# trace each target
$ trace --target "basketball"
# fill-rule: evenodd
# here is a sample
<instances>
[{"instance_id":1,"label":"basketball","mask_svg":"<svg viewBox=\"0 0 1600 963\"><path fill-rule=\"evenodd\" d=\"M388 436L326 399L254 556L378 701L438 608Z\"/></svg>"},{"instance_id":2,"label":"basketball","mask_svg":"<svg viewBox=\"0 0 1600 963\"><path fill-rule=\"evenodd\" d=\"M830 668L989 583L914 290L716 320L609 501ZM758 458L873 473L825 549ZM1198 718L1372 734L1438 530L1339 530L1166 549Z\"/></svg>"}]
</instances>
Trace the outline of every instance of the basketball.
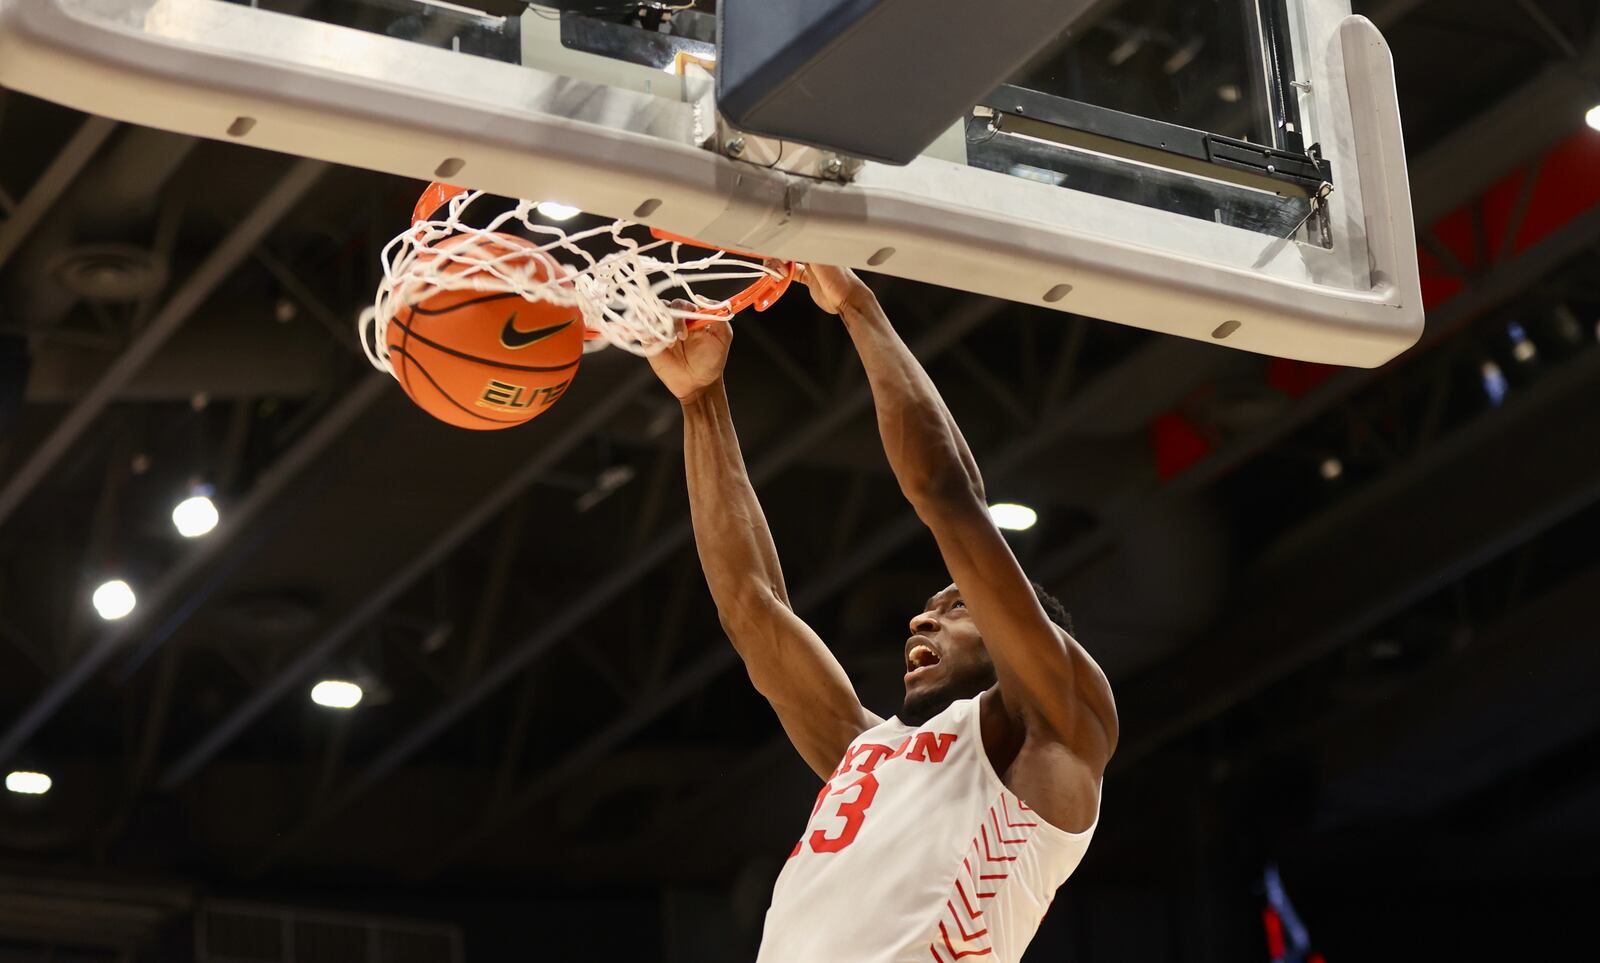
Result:
<instances>
[{"instance_id":1,"label":"basketball","mask_svg":"<svg viewBox=\"0 0 1600 963\"><path fill-rule=\"evenodd\" d=\"M462 235L445 239L423 254L423 259L436 259L446 251L452 256L441 272L470 280L474 273L483 273L485 284L460 290L438 291L403 305L387 328L387 348L393 374L412 401L436 418L454 426L476 430L497 430L525 423L551 407L569 387L582 357L584 330L577 308L544 301L530 301L515 292L495 290L491 274L474 264L495 261L545 279L562 268L518 236L497 233L480 236Z\"/></svg>"}]
</instances>

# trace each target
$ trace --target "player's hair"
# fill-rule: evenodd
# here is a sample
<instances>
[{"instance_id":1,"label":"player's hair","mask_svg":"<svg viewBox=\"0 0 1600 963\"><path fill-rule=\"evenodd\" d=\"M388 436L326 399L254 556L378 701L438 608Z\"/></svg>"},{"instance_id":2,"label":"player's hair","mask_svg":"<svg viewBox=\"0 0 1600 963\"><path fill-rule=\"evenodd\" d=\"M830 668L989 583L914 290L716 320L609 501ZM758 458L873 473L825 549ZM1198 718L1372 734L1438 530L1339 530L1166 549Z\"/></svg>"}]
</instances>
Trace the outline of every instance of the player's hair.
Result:
<instances>
[{"instance_id":1,"label":"player's hair","mask_svg":"<svg viewBox=\"0 0 1600 963\"><path fill-rule=\"evenodd\" d=\"M1066 630L1070 634L1075 634L1072 619L1061 601L1051 594L1037 581L1031 581L1030 583L1039 601L1050 621Z\"/></svg>"}]
</instances>

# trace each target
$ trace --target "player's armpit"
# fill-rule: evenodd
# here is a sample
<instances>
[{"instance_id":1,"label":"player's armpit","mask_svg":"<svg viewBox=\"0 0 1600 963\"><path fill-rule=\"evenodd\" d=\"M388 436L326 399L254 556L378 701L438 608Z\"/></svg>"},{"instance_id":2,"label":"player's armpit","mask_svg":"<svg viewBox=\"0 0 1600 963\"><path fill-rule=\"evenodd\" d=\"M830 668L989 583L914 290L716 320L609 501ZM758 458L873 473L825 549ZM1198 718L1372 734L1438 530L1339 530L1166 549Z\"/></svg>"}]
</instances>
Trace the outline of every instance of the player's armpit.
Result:
<instances>
[{"instance_id":1,"label":"player's armpit","mask_svg":"<svg viewBox=\"0 0 1600 963\"><path fill-rule=\"evenodd\" d=\"M1088 830L1097 820L1103 767L1094 766L1063 745L1044 739L1029 739L1014 758L1003 777L1006 786L1026 801L1038 815L1055 827L1068 832L1079 833Z\"/></svg>"}]
</instances>

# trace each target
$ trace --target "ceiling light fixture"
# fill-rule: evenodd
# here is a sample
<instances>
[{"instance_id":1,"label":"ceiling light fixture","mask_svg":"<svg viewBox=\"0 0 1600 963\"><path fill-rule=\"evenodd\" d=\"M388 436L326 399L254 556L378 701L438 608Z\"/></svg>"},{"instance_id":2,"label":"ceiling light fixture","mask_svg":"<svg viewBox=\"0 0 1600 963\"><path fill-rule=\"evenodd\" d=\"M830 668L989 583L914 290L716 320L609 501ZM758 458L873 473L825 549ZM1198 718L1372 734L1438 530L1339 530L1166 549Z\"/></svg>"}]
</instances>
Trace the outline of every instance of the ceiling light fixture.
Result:
<instances>
[{"instance_id":1,"label":"ceiling light fixture","mask_svg":"<svg viewBox=\"0 0 1600 963\"><path fill-rule=\"evenodd\" d=\"M536 206L537 212L544 218L555 221L567 221L582 212L579 208L552 201L541 201Z\"/></svg>"},{"instance_id":2,"label":"ceiling light fixture","mask_svg":"<svg viewBox=\"0 0 1600 963\"><path fill-rule=\"evenodd\" d=\"M121 619L131 613L137 602L135 594L127 582L120 579L112 579L103 583L95 589L91 600L94 607L101 618L110 621Z\"/></svg>"},{"instance_id":3,"label":"ceiling light fixture","mask_svg":"<svg viewBox=\"0 0 1600 963\"><path fill-rule=\"evenodd\" d=\"M7 776L5 782L6 788L13 793L25 795L42 795L50 791L53 784L51 777L44 773L31 771L12 771Z\"/></svg>"},{"instance_id":4,"label":"ceiling light fixture","mask_svg":"<svg viewBox=\"0 0 1600 963\"><path fill-rule=\"evenodd\" d=\"M205 493L196 493L178 503L173 509L172 520L180 535L186 538L198 538L211 532L219 523L220 515L213 501Z\"/></svg>"},{"instance_id":5,"label":"ceiling light fixture","mask_svg":"<svg viewBox=\"0 0 1600 963\"><path fill-rule=\"evenodd\" d=\"M1024 505L1012 503L997 503L989 506L989 513L995 525L1002 530L1021 531L1032 528L1037 523L1037 514L1034 509Z\"/></svg>"},{"instance_id":6,"label":"ceiling light fixture","mask_svg":"<svg viewBox=\"0 0 1600 963\"><path fill-rule=\"evenodd\" d=\"M317 704L328 708L341 709L351 709L360 703L364 692L360 686L352 682L340 680L322 680L311 689L311 700Z\"/></svg>"}]
</instances>

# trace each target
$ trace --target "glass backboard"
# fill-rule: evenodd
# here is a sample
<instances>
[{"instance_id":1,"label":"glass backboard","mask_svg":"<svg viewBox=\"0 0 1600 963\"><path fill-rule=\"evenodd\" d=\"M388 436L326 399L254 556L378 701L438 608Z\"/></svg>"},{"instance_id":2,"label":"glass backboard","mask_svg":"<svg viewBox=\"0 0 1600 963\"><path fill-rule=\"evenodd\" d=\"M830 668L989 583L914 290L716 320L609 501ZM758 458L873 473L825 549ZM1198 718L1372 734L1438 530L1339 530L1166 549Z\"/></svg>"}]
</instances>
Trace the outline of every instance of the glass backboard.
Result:
<instances>
[{"instance_id":1,"label":"glass backboard","mask_svg":"<svg viewBox=\"0 0 1600 963\"><path fill-rule=\"evenodd\" d=\"M525 198L554 199L606 217L628 217L708 243L798 260L838 263L1280 356L1362 366L1381 364L1415 342L1423 323L1404 158L1389 52L1378 31L1343 0L1105 0L905 167L864 161L733 131L717 113L711 72L718 51L714 0L581 11L481 0L488 10L431 0L0 0L0 84L90 112L156 127Z\"/></svg>"}]
</instances>

